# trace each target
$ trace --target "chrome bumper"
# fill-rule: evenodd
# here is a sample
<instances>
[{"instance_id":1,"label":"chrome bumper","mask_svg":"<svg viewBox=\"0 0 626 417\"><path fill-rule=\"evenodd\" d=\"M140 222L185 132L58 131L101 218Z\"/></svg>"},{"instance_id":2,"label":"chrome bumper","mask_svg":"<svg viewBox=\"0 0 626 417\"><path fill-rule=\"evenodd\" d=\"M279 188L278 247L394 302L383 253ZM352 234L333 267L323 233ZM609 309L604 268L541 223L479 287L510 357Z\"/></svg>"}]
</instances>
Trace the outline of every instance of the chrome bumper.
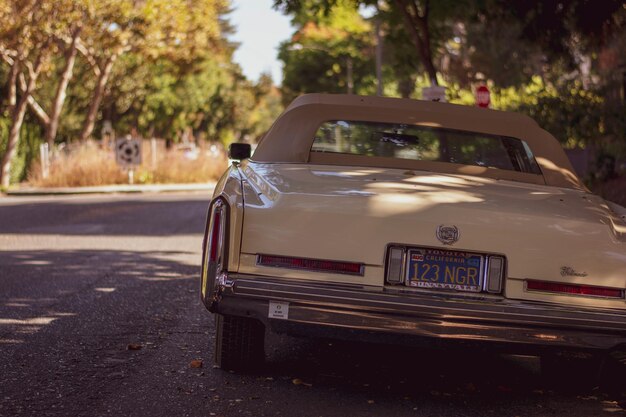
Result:
<instances>
[{"instance_id":1,"label":"chrome bumper","mask_svg":"<svg viewBox=\"0 0 626 417\"><path fill-rule=\"evenodd\" d=\"M610 349L626 345L626 312L602 309L583 309L536 302L526 302L479 295L421 293L404 289L282 279L240 274L223 274L214 300L205 300L210 311L222 314L253 317L262 321L273 330L301 334L318 334L315 329L332 329L334 334L360 332L469 341L481 341L541 347L553 347L584 349ZM268 317L269 301L289 302L288 319L276 319Z\"/></svg>"}]
</instances>

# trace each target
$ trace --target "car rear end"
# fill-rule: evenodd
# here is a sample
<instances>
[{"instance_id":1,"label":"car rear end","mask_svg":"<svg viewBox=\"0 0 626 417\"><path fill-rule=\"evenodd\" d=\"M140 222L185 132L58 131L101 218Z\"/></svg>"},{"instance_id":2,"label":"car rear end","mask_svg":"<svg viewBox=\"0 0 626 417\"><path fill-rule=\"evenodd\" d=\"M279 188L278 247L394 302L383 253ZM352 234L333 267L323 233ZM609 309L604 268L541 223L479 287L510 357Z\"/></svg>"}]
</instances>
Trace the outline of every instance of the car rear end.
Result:
<instances>
[{"instance_id":1,"label":"car rear end","mask_svg":"<svg viewBox=\"0 0 626 417\"><path fill-rule=\"evenodd\" d=\"M224 369L246 368L262 358L264 330L296 334L392 342L435 341L487 344L527 353L566 349L584 352L608 352L626 346L626 223L599 198L588 193L569 174L568 166L556 167L551 161L562 161L560 153L549 160L542 151L559 149L537 142L538 156L525 141L497 134L475 133L407 124L332 120L316 125L303 162L257 161L246 160L232 168L217 186L207 222L202 288L203 300L208 309L218 315L217 362Z\"/></svg>"},{"instance_id":2,"label":"car rear end","mask_svg":"<svg viewBox=\"0 0 626 417\"><path fill-rule=\"evenodd\" d=\"M229 201L222 193L214 200L209 214L203 294L206 306L218 315L218 337L228 333L228 349L220 345L218 356L227 351L236 352L237 361L217 360L224 368L248 367L262 357L262 330L351 339L409 343L436 340L488 343L517 352L537 352L549 348L608 351L626 343L626 309L619 256L586 270L561 271L562 264L577 267L585 257L597 257L612 252L618 255L622 242L605 238L588 247L594 236L611 233L599 219L571 215L568 223L580 236L569 236L569 229L551 230L549 211L563 210L586 194L577 191L551 190L547 187L459 177L387 171L383 173L357 169L316 166L271 166L246 162L232 172L229 183L242 185L236 199ZM426 191L422 188L435 180L438 188ZM528 210L530 198L540 214ZM223 326L237 327L234 337ZM307 192L292 192L307 183ZM282 183L272 182L267 178L280 178ZM565 273L587 273L585 277Z\"/></svg>"}]
</instances>

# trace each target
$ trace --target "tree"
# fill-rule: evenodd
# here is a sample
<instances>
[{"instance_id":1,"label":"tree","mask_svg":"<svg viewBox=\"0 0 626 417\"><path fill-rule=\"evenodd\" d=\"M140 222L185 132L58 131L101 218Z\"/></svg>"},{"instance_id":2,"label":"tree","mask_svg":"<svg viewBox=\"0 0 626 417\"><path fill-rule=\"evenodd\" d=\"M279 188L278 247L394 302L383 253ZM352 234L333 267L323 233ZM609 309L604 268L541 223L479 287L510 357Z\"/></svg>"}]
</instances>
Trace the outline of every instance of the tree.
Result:
<instances>
[{"instance_id":1,"label":"tree","mask_svg":"<svg viewBox=\"0 0 626 417\"><path fill-rule=\"evenodd\" d=\"M93 29L86 37L85 44L79 48L90 64L96 78L96 83L79 138L83 141L92 134L97 114L108 83L115 64L121 56L129 52L141 53L148 60L166 56L171 59L188 60L194 59L196 55L214 51L219 39L219 27L218 16L225 8L225 2L221 0L204 0L193 2L182 0L149 0L142 2L129 2L125 0L102 0L94 4L95 11L93 15L96 20L90 25Z\"/></svg>"},{"instance_id":2,"label":"tree","mask_svg":"<svg viewBox=\"0 0 626 417\"><path fill-rule=\"evenodd\" d=\"M0 164L0 186L8 188L10 181L11 164L16 152L20 137L20 131L23 124L28 104L37 85L37 80L48 64L51 56L52 34L58 30L59 10L45 3L40 3L33 0L6 1L0 5L0 54L10 68L8 80L8 108L11 115L11 120L6 149Z\"/></svg>"},{"instance_id":3,"label":"tree","mask_svg":"<svg viewBox=\"0 0 626 417\"><path fill-rule=\"evenodd\" d=\"M378 17L388 23L396 24L400 21L406 33L406 38L410 39L416 55L420 58L420 62L430 81L433 86L439 85L435 63L437 51L443 42L447 39L446 34L450 31L452 21L460 15L466 15L472 12L471 7L472 3L468 0L390 0L386 2L380 2L376 0L311 0L307 2L300 0L274 0L275 7L281 8L284 12L295 14L307 10L321 11L326 14L331 14L333 6L350 4L356 11L359 6L376 6L379 10Z\"/></svg>"},{"instance_id":4,"label":"tree","mask_svg":"<svg viewBox=\"0 0 626 417\"><path fill-rule=\"evenodd\" d=\"M283 100L286 104L299 94L310 92L350 93L355 92L366 93L374 90L374 64L373 57L374 47L372 35L373 29L369 22L361 17L350 1L339 1L329 9L328 13L314 7L310 0L305 6L311 3L311 7L305 7L294 12L293 23L297 28L291 39L280 46L278 58L284 62Z\"/></svg>"},{"instance_id":5,"label":"tree","mask_svg":"<svg viewBox=\"0 0 626 417\"><path fill-rule=\"evenodd\" d=\"M52 145L56 136L68 86L71 79L77 53L77 46L80 41L80 35L87 6L80 0L59 0L52 5L44 2L37 7L45 9L55 8L55 23L47 33L49 40L48 48L50 48L51 67L58 65L61 70L55 81L54 94L50 99L51 103L49 112L45 111L41 101L37 99L34 90L27 98L28 105L40 122L45 131L44 140ZM19 91L23 93L26 89L26 82L23 76L18 79ZM4 61L8 62L6 56ZM51 68L49 72L54 72Z\"/></svg>"},{"instance_id":6,"label":"tree","mask_svg":"<svg viewBox=\"0 0 626 417\"><path fill-rule=\"evenodd\" d=\"M626 38L626 12L621 1L588 2L583 0L547 1L542 2L490 0L481 5L475 18L467 20L467 48L473 48L467 56L474 71L480 71L498 87L516 86L522 91L530 85L540 86L527 100L508 108L528 113L569 147L586 146L603 137L617 139L626 146L626 138L623 126L624 104L615 99L615 86L610 87L616 67L614 63L608 65L610 72L602 68L609 62L601 60L619 41L620 36Z\"/></svg>"}]
</instances>

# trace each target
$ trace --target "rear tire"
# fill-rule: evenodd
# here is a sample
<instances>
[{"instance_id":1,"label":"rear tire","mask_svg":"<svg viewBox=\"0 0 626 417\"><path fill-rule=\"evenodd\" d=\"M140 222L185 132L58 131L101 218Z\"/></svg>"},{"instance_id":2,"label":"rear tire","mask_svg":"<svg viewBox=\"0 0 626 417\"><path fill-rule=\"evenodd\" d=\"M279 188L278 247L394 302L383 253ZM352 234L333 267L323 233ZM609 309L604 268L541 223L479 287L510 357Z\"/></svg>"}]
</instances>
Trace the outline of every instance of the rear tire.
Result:
<instances>
[{"instance_id":1,"label":"rear tire","mask_svg":"<svg viewBox=\"0 0 626 417\"><path fill-rule=\"evenodd\" d=\"M571 392L579 392L588 391L598 386L602 361L600 357L588 354L556 353L549 353L541 356L541 369L542 375L549 387L560 391Z\"/></svg>"},{"instance_id":2,"label":"rear tire","mask_svg":"<svg viewBox=\"0 0 626 417\"><path fill-rule=\"evenodd\" d=\"M626 347L623 347L619 350L613 351L608 354L605 360L601 376L601 388L613 398L617 400L624 409L626 406Z\"/></svg>"},{"instance_id":3,"label":"rear tire","mask_svg":"<svg viewBox=\"0 0 626 417\"><path fill-rule=\"evenodd\" d=\"M229 371L245 371L257 369L264 363L264 341L265 329L263 324L257 320L249 318L216 314L215 362L221 369Z\"/></svg>"}]
</instances>

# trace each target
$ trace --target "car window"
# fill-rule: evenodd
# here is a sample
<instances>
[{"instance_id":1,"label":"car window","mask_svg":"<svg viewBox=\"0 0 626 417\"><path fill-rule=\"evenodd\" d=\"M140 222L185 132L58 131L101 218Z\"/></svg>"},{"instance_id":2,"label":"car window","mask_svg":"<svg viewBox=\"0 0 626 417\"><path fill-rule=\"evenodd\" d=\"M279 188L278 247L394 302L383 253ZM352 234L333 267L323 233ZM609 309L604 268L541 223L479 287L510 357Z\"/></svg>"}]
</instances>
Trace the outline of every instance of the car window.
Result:
<instances>
[{"instance_id":1,"label":"car window","mask_svg":"<svg viewBox=\"0 0 626 417\"><path fill-rule=\"evenodd\" d=\"M326 152L416 160L433 161L480 166L536 174L542 174L530 149L524 141L510 137L416 125L353 121L329 121L322 124L316 132L311 152Z\"/></svg>"}]
</instances>

